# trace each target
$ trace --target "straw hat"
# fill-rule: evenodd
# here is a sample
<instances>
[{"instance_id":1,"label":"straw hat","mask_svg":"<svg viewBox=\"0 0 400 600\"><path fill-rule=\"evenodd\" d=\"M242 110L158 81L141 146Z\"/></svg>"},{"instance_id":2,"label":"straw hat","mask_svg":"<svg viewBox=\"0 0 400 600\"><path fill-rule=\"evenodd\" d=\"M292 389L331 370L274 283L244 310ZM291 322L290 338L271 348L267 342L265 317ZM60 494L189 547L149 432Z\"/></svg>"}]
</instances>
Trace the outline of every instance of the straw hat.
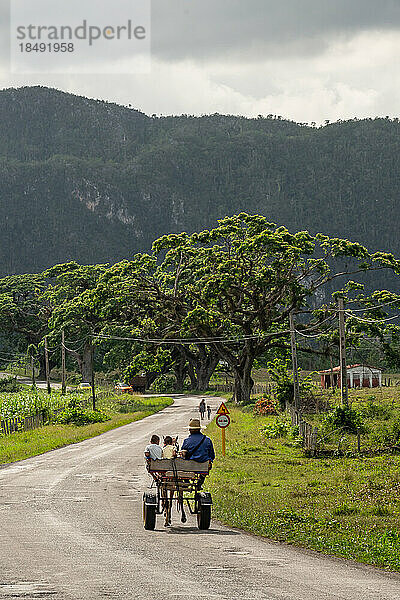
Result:
<instances>
[{"instance_id":1,"label":"straw hat","mask_svg":"<svg viewBox=\"0 0 400 600\"><path fill-rule=\"evenodd\" d=\"M191 419L191 421L189 423L189 429L195 430L199 430L200 431L202 427L199 419Z\"/></svg>"}]
</instances>

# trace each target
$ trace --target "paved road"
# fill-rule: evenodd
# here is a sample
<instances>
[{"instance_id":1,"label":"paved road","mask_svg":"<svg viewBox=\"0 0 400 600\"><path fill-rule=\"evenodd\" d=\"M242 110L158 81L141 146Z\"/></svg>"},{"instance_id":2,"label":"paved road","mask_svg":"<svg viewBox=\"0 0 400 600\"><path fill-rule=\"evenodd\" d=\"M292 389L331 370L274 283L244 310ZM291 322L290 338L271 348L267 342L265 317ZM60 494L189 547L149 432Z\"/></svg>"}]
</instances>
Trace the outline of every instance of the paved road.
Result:
<instances>
[{"instance_id":1,"label":"paved road","mask_svg":"<svg viewBox=\"0 0 400 600\"><path fill-rule=\"evenodd\" d=\"M160 519L155 532L143 531L141 519L141 496L149 481L143 466L142 451L151 433L183 435L189 417L193 416L199 398L180 398L172 406L158 414L90 440L0 469L0 598L33 598L49 597L59 600L135 599L146 600L192 599L289 600L398 600L400 596L400 577L370 568L269 542L213 523L209 532L198 531L192 516L186 525L180 525L176 513L173 527L165 530Z\"/></svg>"},{"instance_id":2,"label":"paved road","mask_svg":"<svg viewBox=\"0 0 400 600\"><path fill-rule=\"evenodd\" d=\"M16 378L17 379L19 383L26 385L32 386L32 380L30 377L26 376L21 376L17 375ZM36 382L36 386L41 389L47 389L47 385L46 381L37 380ZM51 381L51 388L54 389L61 389L61 383ZM0 378L5 378L10 377L10 373L4 372L0 372Z\"/></svg>"}]
</instances>

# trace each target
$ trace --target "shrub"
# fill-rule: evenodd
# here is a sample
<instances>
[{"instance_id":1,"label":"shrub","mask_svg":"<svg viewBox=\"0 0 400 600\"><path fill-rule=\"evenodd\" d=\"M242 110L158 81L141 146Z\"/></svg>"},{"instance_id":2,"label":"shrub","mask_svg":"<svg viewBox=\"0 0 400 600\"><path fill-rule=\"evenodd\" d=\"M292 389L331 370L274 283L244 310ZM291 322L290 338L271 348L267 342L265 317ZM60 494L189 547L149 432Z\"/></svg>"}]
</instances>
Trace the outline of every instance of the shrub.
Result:
<instances>
[{"instance_id":1,"label":"shrub","mask_svg":"<svg viewBox=\"0 0 400 600\"><path fill-rule=\"evenodd\" d=\"M277 408L276 403L272 397L268 396L265 396L258 399L254 406L254 414L259 415L277 415Z\"/></svg>"},{"instance_id":2,"label":"shrub","mask_svg":"<svg viewBox=\"0 0 400 600\"><path fill-rule=\"evenodd\" d=\"M256 403L254 402L252 402L248 404L242 406L241 410L246 413L256 414L255 413L255 409Z\"/></svg>"},{"instance_id":3,"label":"shrub","mask_svg":"<svg viewBox=\"0 0 400 600\"><path fill-rule=\"evenodd\" d=\"M293 374L292 372L290 362L278 358L268 363L269 376L276 383L275 394L281 410L286 410L286 404L290 404L293 402L294 392ZM312 378L312 374L301 380L299 372L299 380L300 396L308 396L313 388Z\"/></svg>"},{"instance_id":4,"label":"shrub","mask_svg":"<svg viewBox=\"0 0 400 600\"><path fill-rule=\"evenodd\" d=\"M288 436L295 437L298 432L294 426L293 428L289 421L282 419L276 419L274 423L264 425L260 428L260 432L268 439L284 438Z\"/></svg>"},{"instance_id":5,"label":"shrub","mask_svg":"<svg viewBox=\"0 0 400 600\"><path fill-rule=\"evenodd\" d=\"M392 426L392 434L394 443L398 443L400 440L400 418L399 418L395 420Z\"/></svg>"},{"instance_id":6,"label":"shrub","mask_svg":"<svg viewBox=\"0 0 400 600\"><path fill-rule=\"evenodd\" d=\"M389 420L393 413L392 409L388 406L379 404L371 403L362 407L360 411L360 415L365 418L374 418L382 420Z\"/></svg>"},{"instance_id":7,"label":"shrub","mask_svg":"<svg viewBox=\"0 0 400 600\"><path fill-rule=\"evenodd\" d=\"M287 403L293 403L294 392L293 375L289 371L289 363L283 360L277 359L268 363L268 368L271 379L274 381L276 385L275 394L281 410L285 410Z\"/></svg>"},{"instance_id":8,"label":"shrub","mask_svg":"<svg viewBox=\"0 0 400 600\"><path fill-rule=\"evenodd\" d=\"M161 375L152 383L152 389L157 393L168 393L173 392L176 388L176 382L174 377L165 375Z\"/></svg>"},{"instance_id":9,"label":"shrub","mask_svg":"<svg viewBox=\"0 0 400 600\"><path fill-rule=\"evenodd\" d=\"M66 408L58 414L55 420L57 424L71 424L79 426L100 422L106 422L110 417L101 411L82 408L74 398L68 404Z\"/></svg>"},{"instance_id":10,"label":"shrub","mask_svg":"<svg viewBox=\"0 0 400 600\"><path fill-rule=\"evenodd\" d=\"M370 438L371 442L374 447L380 447L390 445L395 441L393 433L393 430L386 425L379 425L374 428L371 434Z\"/></svg>"},{"instance_id":11,"label":"shrub","mask_svg":"<svg viewBox=\"0 0 400 600\"><path fill-rule=\"evenodd\" d=\"M16 377L12 376L8 376L0 379L0 392L19 392L22 386L18 382Z\"/></svg>"},{"instance_id":12,"label":"shrub","mask_svg":"<svg viewBox=\"0 0 400 600\"><path fill-rule=\"evenodd\" d=\"M343 407L339 406L327 414L323 422L324 428L331 430L340 429L352 433L357 433L357 430L364 431L365 429L362 417L357 411L348 407Z\"/></svg>"}]
</instances>

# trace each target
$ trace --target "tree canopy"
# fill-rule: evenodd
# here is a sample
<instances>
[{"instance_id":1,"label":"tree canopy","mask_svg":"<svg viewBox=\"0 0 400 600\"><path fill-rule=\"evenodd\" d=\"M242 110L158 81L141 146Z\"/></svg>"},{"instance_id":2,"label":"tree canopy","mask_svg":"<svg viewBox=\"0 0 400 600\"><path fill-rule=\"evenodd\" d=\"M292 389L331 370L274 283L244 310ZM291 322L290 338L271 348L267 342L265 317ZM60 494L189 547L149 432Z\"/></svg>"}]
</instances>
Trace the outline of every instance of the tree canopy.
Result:
<instances>
[{"instance_id":1,"label":"tree canopy","mask_svg":"<svg viewBox=\"0 0 400 600\"><path fill-rule=\"evenodd\" d=\"M226 365L234 376L236 401L245 403L249 401L253 385L252 369L265 355L287 354L289 335L289 314L296 313L296 328L304 340L303 351L331 358L337 344L336 317L336 299L341 296L346 301L349 342L357 347L367 335L379 339L382 350L392 360L397 351L388 341L397 337L398 331L385 310L400 306L400 297L391 292L379 289L370 294L357 279L370 271L400 274L400 263L390 253L370 252L359 243L304 231L291 233L287 228L270 223L264 216L241 213L220 220L215 228L193 233L170 234L155 240L151 253L142 253L111 266L106 264L82 266L74 262L57 265L40 274L0 279L0 332L17 334L24 343L38 345L45 334L57 346L62 329L66 332L68 352L77 360L83 379L88 381L93 367L93 353L95 348L105 369L118 369L128 379L144 370L153 377L172 370L181 389L187 376L193 388L206 389L218 363Z\"/></svg>"}]
</instances>

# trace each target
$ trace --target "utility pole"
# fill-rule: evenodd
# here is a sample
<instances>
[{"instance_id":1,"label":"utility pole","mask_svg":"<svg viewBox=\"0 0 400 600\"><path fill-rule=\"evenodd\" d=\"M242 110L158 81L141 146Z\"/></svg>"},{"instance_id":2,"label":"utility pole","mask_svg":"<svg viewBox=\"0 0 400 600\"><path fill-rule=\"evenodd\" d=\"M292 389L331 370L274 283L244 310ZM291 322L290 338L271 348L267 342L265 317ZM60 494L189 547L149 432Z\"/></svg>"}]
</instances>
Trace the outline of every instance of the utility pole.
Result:
<instances>
[{"instance_id":1,"label":"utility pole","mask_svg":"<svg viewBox=\"0 0 400 600\"><path fill-rule=\"evenodd\" d=\"M340 344L340 365L341 387L341 398L342 406L348 407L348 394L347 375L346 352L345 325L344 302L343 298L339 298L338 301L339 328Z\"/></svg>"},{"instance_id":2,"label":"utility pole","mask_svg":"<svg viewBox=\"0 0 400 600\"><path fill-rule=\"evenodd\" d=\"M48 352L47 341L47 337L46 335L44 339L45 357L45 364L46 376L47 390L48 394L51 394L50 376L49 361Z\"/></svg>"},{"instance_id":3,"label":"utility pole","mask_svg":"<svg viewBox=\"0 0 400 600\"><path fill-rule=\"evenodd\" d=\"M62 364L62 384L61 393L64 395L66 392L66 369L65 348L65 333L63 328L62 333L62 342L61 346Z\"/></svg>"},{"instance_id":4,"label":"utility pole","mask_svg":"<svg viewBox=\"0 0 400 600\"><path fill-rule=\"evenodd\" d=\"M93 410L96 410L96 403L95 384L95 380L94 361L94 347L92 350L92 357L91 363L92 361L91 377L92 397L92 406Z\"/></svg>"},{"instance_id":5,"label":"utility pole","mask_svg":"<svg viewBox=\"0 0 400 600\"><path fill-rule=\"evenodd\" d=\"M35 372L34 357L35 356L31 355L31 361L32 379L32 385L34 388L36 387Z\"/></svg>"},{"instance_id":6,"label":"utility pole","mask_svg":"<svg viewBox=\"0 0 400 600\"><path fill-rule=\"evenodd\" d=\"M330 361L331 379L331 385L332 391L335 391L334 380L334 372L332 356L332 352L330 352L329 355Z\"/></svg>"},{"instance_id":7,"label":"utility pole","mask_svg":"<svg viewBox=\"0 0 400 600\"><path fill-rule=\"evenodd\" d=\"M300 407L300 393L298 373L298 369L297 352L295 331L294 318L294 312L293 310L289 312L290 332L291 342L292 364L293 375L294 393L294 406L297 411Z\"/></svg>"}]
</instances>

